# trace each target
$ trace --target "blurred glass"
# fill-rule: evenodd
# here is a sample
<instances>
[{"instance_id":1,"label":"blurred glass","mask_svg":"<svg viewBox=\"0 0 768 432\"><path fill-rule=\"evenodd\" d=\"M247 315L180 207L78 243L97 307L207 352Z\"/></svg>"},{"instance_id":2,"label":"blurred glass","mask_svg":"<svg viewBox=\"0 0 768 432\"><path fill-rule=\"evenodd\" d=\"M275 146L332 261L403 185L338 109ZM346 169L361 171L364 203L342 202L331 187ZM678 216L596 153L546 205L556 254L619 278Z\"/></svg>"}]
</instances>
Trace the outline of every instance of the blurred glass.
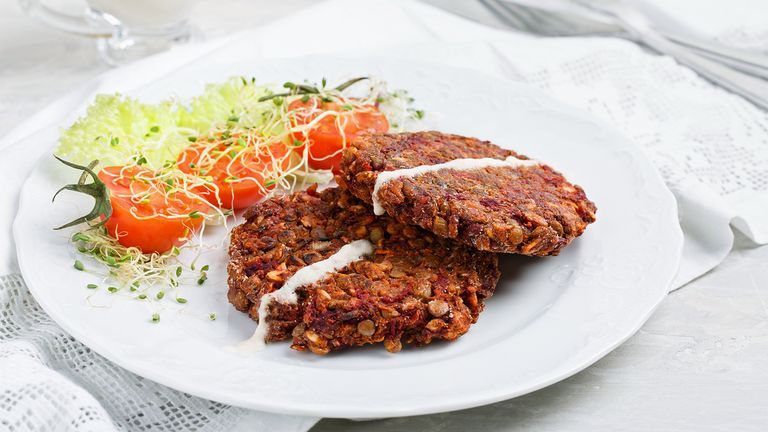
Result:
<instances>
[{"instance_id":1,"label":"blurred glass","mask_svg":"<svg viewBox=\"0 0 768 432\"><path fill-rule=\"evenodd\" d=\"M194 33L188 19L197 0L87 0L78 7L78 12L71 13L72 5L53 4L49 0L19 0L22 9L30 16L51 27L67 32L94 38L101 58L108 64L114 66L122 64L168 49L171 45L188 41Z\"/></svg>"}]
</instances>

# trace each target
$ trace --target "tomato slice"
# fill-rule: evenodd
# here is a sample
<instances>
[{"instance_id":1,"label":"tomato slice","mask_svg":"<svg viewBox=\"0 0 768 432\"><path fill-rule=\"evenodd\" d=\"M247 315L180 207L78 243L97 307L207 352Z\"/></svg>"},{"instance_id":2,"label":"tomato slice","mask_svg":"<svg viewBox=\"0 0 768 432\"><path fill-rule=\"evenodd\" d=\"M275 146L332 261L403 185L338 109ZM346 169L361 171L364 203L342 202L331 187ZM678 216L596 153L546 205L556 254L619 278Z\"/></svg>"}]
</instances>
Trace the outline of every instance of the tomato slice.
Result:
<instances>
[{"instance_id":1,"label":"tomato slice","mask_svg":"<svg viewBox=\"0 0 768 432\"><path fill-rule=\"evenodd\" d=\"M341 157L341 151L357 136L368 133L383 133L389 131L389 124L385 116L373 105L343 105L337 102L325 102L317 98L298 99L290 103L287 108L293 127L309 124L324 112L333 111L339 113L324 117L309 129L302 132L296 132L292 134L293 139L304 143L294 149L299 152L304 152L304 145L308 145L308 164L310 168L319 169L329 169L338 174Z\"/></svg>"},{"instance_id":2,"label":"tomato slice","mask_svg":"<svg viewBox=\"0 0 768 432\"><path fill-rule=\"evenodd\" d=\"M204 220L203 216L208 207L203 201L189 196L183 192L164 192L166 184L154 178L152 171L141 167L108 166L102 169L97 175L109 190L112 215L104 224L109 234L116 238L119 243L127 247L137 247L144 253L160 253L168 251L174 246L179 246L186 242L192 233L199 229Z\"/></svg>"},{"instance_id":3,"label":"tomato slice","mask_svg":"<svg viewBox=\"0 0 768 432\"><path fill-rule=\"evenodd\" d=\"M238 137L231 137L235 140L230 139L212 144L204 142L191 145L180 155L177 161L180 170L186 173L209 179L216 187L202 187L195 189L195 192L217 207L236 210L248 207L262 198L275 187L275 179L290 167L289 149L281 142L276 142L269 145L247 146L237 145Z\"/></svg>"}]
</instances>

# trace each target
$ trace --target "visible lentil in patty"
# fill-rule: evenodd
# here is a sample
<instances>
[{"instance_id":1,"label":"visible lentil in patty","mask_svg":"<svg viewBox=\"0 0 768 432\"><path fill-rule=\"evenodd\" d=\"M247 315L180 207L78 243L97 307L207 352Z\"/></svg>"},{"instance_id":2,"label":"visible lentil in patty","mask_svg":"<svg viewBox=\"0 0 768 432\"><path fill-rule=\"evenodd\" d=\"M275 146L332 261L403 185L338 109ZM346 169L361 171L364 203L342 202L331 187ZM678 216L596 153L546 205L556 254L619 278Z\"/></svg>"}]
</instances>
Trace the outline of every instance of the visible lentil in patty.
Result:
<instances>
[{"instance_id":1,"label":"visible lentil in patty","mask_svg":"<svg viewBox=\"0 0 768 432\"><path fill-rule=\"evenodd\" d=\"M388 216L374 216L370 206L340 188L327 189L318 193L314 187L306 191L269 199L250 208L245 215L246 221L231 232L228 299L238 310L246 312L254 319L258 319L258 307L262 296L278 289L300 268L327 258L353 240L368 239L375 246L373 255L349 265L318 282L298 289L298 305L270 302L267 341L292 339L294 349L323 354L346 347L381 343L391 352L400 351L403 342L418 345L428 344L434 340L453 340L465 333L482 311L483 301L492 295L500 276L496 254L478 251L413 226L403 224Z\"/></svg>"},{"instance_id":2,"label":"visible lentil in patty","mask_svg":"<svg viewBox=\"0 0 768 432\"><path fill-rule=\"evenodd\" d=\"M441 237L458 240L479 250L540 256L556 255L575 238L583 233L587 225L595 221L596 207L586 196L582 188L569 182L561 174L545 164L522 167L490 167L467 170L444 169L415 176L395 178L383 184L378 192L378 200L388 215L405 224L416 225ZM458 159L472 159L485 158L504 159L510 156L527 160L525 156L478 139L436 132L363 135L354 141L344 152L337 182L363 201L371 203L377 176L382 172L443 163Z\"/></svg>"}]
</instances>

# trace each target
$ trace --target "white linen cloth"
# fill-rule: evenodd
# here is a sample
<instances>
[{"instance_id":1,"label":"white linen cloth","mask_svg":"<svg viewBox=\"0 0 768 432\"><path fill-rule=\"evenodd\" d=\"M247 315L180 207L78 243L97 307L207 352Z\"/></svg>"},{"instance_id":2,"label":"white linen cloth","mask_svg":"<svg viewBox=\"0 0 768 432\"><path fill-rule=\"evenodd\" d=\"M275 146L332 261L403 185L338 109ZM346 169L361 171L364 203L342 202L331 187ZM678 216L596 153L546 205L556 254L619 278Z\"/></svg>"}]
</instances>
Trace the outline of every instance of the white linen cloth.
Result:
<instances>
[{"instance_id":1,"label":"white linen cloth","mask_svg":"<svg viewBox=\"0 0 768 432\"><path fill-rule=\"evenodd\" d=\"M178 68L211 56L234 56L265 59L315 54L362 53L471 67L506 78L527 82L563 101L590 111L622 130L648 154L678 198L686 241L683 264L673 289L712 268L729 252L733 237L729 223L758 243L768 243L768 116L741 99L708 84L670 59L653 55L628 42L608 38L540 39L481 26L416 2L337 0L327 2L258 30L197 46L183 47L110 72L76 90L23 123L0 141L0 175L6 191L0 198L0 223L4 240L0 244L0 293L0 426L12 430L201 430L308 430L318 419L275 415L240 409L193 397L148 381L113 365L67 335L40 310L25 287L16 265L10 228L21 184L37 158L49 154L59 129L69 124L96 92L126 92ZM767 49L768 34L759 27L721 26L717 28L723 41ZM706 9L701 1L672 1L674 12ZM298 31L280 32L280 28L313 29L318 23L344 22L343 26L326 25L310 38ZM752 15L768 7L754 3Z\"/></svg>"}]
</instances>

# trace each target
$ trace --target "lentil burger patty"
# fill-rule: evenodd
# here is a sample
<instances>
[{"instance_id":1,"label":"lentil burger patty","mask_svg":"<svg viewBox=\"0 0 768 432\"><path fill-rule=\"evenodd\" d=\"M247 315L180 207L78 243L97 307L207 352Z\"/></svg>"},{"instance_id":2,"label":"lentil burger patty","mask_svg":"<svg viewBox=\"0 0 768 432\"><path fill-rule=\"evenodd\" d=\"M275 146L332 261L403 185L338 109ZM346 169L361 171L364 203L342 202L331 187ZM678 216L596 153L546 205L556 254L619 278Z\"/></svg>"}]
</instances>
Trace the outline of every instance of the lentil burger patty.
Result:
<instances>
[{"instance_id":1,"label":"lentil burger patty","mask_svg":"<svg viewBox=\"0 0 768 432\"><path fill-rule=\"evenodd\" d=\"M253 206L245 214L247 221L233 230L231 234L228 299L235 307L257 320L260 301L263 296L278 289L301 268L328 258L345 245L366 238L373 244L373 254L339 269L318 282L297 288L298 304L288 304L272 301L267 306L267 342L293 338L292 348L322 354L345 347L383 342L386 349L392 352L400 351L403 342L422 345L437 339L452 340L465 333L481 312L484 300L492 295L499 277L498 260L495 254L476 251L413 226L404 225L387 216L375 217L369 206L342 189L334 188L318 192L315 186L306 191L269 199Z\"/></svg>"},{"instance_id":2,"label":"lentil burger patty","mask_svg":"<svg viewBox=\"0 0 768 432\"><path fill-rule=\"evenodd\" d=\"M402 223L417 225L442 237L454 239L481 250L540 256L555 255L574 238L582 234L588 224L595 221L596 207L586 196L581 187L571 184L558 172L543 163L526 166L499 166L470 169L441 169L407 177L395 177L381 184L377 194L378 201L385 211ZM383 172L445 163L459 159L489 158L502 160L511 156L532 164L527 157L485 141L437 132L364 135L358 138L344 152L337 182L359 198L370 203L378 175Z\"/></svg>"}]
</instances>

